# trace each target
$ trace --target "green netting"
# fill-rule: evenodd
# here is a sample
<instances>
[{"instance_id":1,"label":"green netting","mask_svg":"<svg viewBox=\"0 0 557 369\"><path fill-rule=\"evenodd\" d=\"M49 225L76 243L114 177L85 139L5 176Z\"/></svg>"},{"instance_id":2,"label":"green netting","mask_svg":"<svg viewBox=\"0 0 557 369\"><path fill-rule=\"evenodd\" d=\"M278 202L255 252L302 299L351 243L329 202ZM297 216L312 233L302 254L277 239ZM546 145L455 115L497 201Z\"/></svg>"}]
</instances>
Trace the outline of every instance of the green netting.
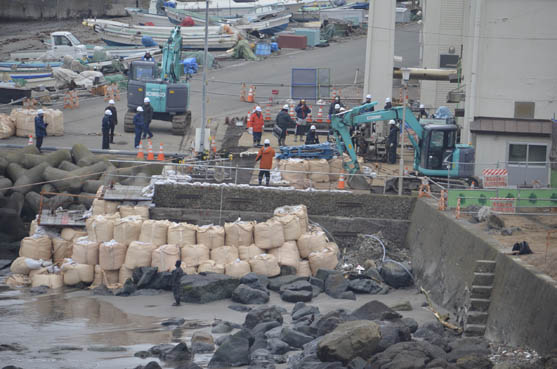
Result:
<instances>
[{"instance_id":1,"label":"green netting","mask_svg":"<svg viewBox=\"0 0 557 369\"><path fill-rule=\"evenodd\" d=\"M127 77L122 74L113 74L111 75L106 75L104 76L106 81L111 84L116 83L120 89L127 89L128 82Z\"/></svg>"}]
</instances>

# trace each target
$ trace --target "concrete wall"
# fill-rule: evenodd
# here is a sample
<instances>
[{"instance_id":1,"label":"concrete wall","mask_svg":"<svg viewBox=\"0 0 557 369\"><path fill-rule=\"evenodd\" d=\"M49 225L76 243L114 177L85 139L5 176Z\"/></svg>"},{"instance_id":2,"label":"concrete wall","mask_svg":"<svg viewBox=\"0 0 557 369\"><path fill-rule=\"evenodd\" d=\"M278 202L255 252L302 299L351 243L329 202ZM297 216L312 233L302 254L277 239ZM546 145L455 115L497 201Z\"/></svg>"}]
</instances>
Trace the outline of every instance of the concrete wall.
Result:
<instances>
[{"instance_id":1,"label":"concrete wall","mask_svg":"<svg viewBox=\"0 0 557 369\"><path fill-rule=\"evenodd\" d=\"M151 217L157 219L168 219L176 221L185 221L196 224L223 224L238 219L264 221L272 217L274 209L281 206L303 204L307 206L310 219L326 228L343 247L350 246L356 238L358 233L372 234L381 231L386 239L401 247L404 245L404 240L409 224L408 220L415 202L415 198L405 197L363 194L297 191L289 191L251 187L179 185L165 184L155 186L155 193L153 201L156 207L151 210Z\"/></svg>"},{"instance_id":2,"label":"concrete wall","mask_svg":"<svg viewBox=\"0 0 557 369\"><path fill-rule=\"evenodd\" d=\"M7 20L25 20L58 19L81 18L89 17L112 16L126 16L125 7L141 7L148 8L149 4L149 0L0 0L0 19Z\"/></svg>"},{"instance_id":3,"label":"concrete wall","mask_svg":"<svg viewBox=\"0 0 557 369\"><path fill-rule=\"evenodd\" d=\"M414 273L419 284L429 291L433 300L437 303L455 313L462 314L468 298L468 292L471 286L476 260L493 260L497 262L495 280L492 293L486 335L490 339L515 345L527 345L545 354L555 347L557 340L557 319L555 319L555 306L557 306L557 285L555 281L522 264L518 258L507 256L497 251L496 241L480 237L467 221L455 221L450 214L439 212L434 205L418 199L411 217L411 224L406 237L406 244L410 251Z\"/></svg>"}]
</instances>

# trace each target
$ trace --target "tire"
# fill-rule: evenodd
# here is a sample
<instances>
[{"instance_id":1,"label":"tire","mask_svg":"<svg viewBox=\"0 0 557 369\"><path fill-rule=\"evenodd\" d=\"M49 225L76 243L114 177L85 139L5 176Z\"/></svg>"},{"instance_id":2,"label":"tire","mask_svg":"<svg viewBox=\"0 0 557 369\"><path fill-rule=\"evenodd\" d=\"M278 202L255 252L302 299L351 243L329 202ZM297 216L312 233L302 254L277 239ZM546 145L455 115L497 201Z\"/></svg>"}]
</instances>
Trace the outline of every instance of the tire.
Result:
<instances>
[{"instance_id":1,"label":"tire","mask_svg":"<svg viewBox=\"0 0 557 369\"><path fill-rule=\"evenodd\" d=\"M124 123L124 132L131 133L135 132L135 128L133 122L134 115L135 115L133 111L131 111L127 110L129 111L125 114Z\"/></svg>"},{"instance_id":2,"label":"tire","mask_svg":"<svg viewBox=\"0 0 557 369\"><path fill-rule=\"evenodd\" d=\"M191 112L187 111L185 114L175 115L172 118L172 133L173 135L182 136L186 135L189 128L191 124Z\"/></svg>"}]
</instances>

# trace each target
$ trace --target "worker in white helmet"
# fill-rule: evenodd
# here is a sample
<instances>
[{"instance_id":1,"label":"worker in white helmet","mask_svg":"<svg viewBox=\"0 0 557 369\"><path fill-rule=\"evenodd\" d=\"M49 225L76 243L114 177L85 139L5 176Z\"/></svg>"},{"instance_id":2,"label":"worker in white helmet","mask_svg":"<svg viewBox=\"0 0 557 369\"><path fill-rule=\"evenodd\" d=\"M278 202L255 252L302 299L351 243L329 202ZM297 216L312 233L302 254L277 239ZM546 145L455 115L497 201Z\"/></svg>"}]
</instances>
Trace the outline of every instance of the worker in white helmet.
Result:
<instances>
[{"instance_id":1,"label":"worker in white helmet","mask_svg":"<svg viewBox=\"0 0 557 369\"><path fill-rule=\"evenodd\" d=\"M312 125L306 135L305 143L306 145L319 144L319 139L318 134L316 130L316 126L314 125Z\"/></svg>"},{"instance_id":2,"label":"worker in white helmet","mask_svg":"<svg viewBox=\"0 0 557 369\"><path fill-rule=\"evenodd\" d=\"M367 96L366 94L366 98L362 103L362 105L369 104L372 102L372 97L369 93ZM359 111L363 113L365 112L369 112L374 111L374 107L372 106L367 108L363 108Z\"/></svg>"},{"instance_id":3,"label":"worker in white helmet","mask_svg":"<svg viewBox=\"0 0 557 369\"><path fill-rule=\"evenodd\" d=\"M44 113L43 109L38 109L37 114L37 115L34 122L35 124L35 128L36 146L40 153L41 152L41 148L43 141L44 137L48 135L47 134L46 128L49 124L44 122Z\"/></svg>"},{"instance_id":4,"label":"worker in white helmet","mask_svg":"<svg viewBox=\"0 0 557 369\"><path fill-rule=\"evenodd\" d=\"M102 149L104 150L108 150L109 149L110 135L111 121L110 120L112 115L112 111L110 109L106 109L102 120Z\"/></svg>"},{"instance_id":5,"label":"worker in white helmet","mask_svg":"<svg viewBox=\"0 0 557 369\"><path fill-rule=\"evenodd\" d=\"M273 166L273 159L275 156L275 150L270 146L270 142L269 138L264 140L264 145L259 151L256 157L256 161L260 161L260 170L258 176L258 181L259 185L262 185L262 180L264 175L266 178L266 186L269 186L270 178L270 171Z\"/></svg>"},{"instance_id":6,"label":"worker in white helmet","mask_svg":"<svg viewBox=\"0 0 557 369\"><path fill-rule=\"evenodd\" d=\"M136 113L133 120L135 131L134 147L137 149L139 146L141 138L141 136L144 130L144 119L143 114L144 110L142 106L138 106L136 110Z\"/></svg>"},{"instance_id":7,"label":"worker in white helmet","mask_svg":"<svg viewBox=\"0 0 557 369\"><path fill-rule=\"evenodd\" d=\"M109 99L109 106L104 110L110 110L112 114L110 117L110 143L113 144L114 142L114 135L115 127L118 123L117 118L117 111L115 105L115 101L111 99L110 101Z\"/></svg>"},{"instance_id":8,"label":"worker in white helmet","mask_svg":"<svg viewBox=\"0 0 557 369\"><path fill-rule=\"evenodd\" d=\"M251 129L253 136L253 147L261 147L261 139L264 127L264 118L262 114L262 110L260 106L257 106L254 111L251 115L247 125L247 127Z\"/></svg>"},{"instance_id":9,"label":"worker in white helmet","mask_svg":"<svg viewBox=\"0 0 557 369\"><path fill-rule=\"evenodd\" d=\"M339 112L340 107L345 107L345 106L341 100L340 96L336 96L332 103L331 104L329 110L329 119L331 119L331 116ZM337 105L339 106L337 109Z\"/></svg>"},{"instance_id":10,"label":"worker in white helmet","mask_svg":"<svg viewBox=\"0 0 557 369\"><path fill-rule=\"evenodd\" d=\"M153 114L153 110L149 97L145 97L144 99L143 110L144 124L143 139L147 138L147 136L150 140L153 136L152 132L150 130L150 124L152 120Z\"/></svg>"},{"instance_id":11,"label":"worker in white helmet","mask_svg":"<svg viewBox=\"0 0 557 369\"><path fill-rule=\"evenodd\" d=\"M388 110L392 108L392 104L391 99L392 98L388 97L385 99L385 103L384 110Z\"/></svg>"},{"instance_id":12,"label":"worker in white helmet","mask_svg":"<svg viewBox=\"0 0 557 369\"><path fill-rule=\"evenodd\" d=\"M420 104L419 109L419 119L424 118L428 118L428 115L425 109L425 105L424 104Z\"/></svg>"},{"instance_id":13,"label":"worker in white helmet","mask_svg":"<svg viewBox=\"0 0 557 369\"><path fill-rule=\"evenodd\" d=\"M394 119L389 121L389 133L387 141L387 162L391 164L396 164L396 153L398 142L399 130Z\"/></svg>"},{"instance_id":14,"label":"worker in white helmet","mask_svg":"<svg viewBox=\"0 0 557 369\"><path fill-rule=\"evenodd\" d=\"M289 112L289 108L288 104L285 104L277 115L276 120L275 126L273 130L273 134L278 138L278 142L279 146L285 146L285 141L287 133L287 128L296 128L296 122L290 117Z\"/></svg>"}]
</instances>

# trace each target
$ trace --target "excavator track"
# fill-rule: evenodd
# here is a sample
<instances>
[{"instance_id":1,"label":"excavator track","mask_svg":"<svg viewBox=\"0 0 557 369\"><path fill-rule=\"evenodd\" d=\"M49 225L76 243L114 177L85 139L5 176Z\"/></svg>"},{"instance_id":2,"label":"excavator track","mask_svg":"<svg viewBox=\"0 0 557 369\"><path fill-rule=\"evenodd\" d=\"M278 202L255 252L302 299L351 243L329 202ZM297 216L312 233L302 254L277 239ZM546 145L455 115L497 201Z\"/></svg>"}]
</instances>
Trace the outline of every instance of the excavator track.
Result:
<instances>
[{"instance_id":1,"label":"excavator track","mask_svg":"<svg viewBox=\"0 0 557 369\"><path fill-rule=\"evenodd\" d=\"M124 132L131 133L135 132L135 128L133 122L134 115L135 115L133 111L128 110L125 115L124 122Z\"/></svg>"},{"instance_id":2,"label":"excavator track","mask_svg":"<svg viewBox=\"0 0 557 369\"><path fill-rule=\"evenodd\" d=\"M184 136L186 135L187 131L191 125L191 111L187 111L185 114L175 115L172 118L172 133L173 135Z\"/></svg>"}]
</instances>

